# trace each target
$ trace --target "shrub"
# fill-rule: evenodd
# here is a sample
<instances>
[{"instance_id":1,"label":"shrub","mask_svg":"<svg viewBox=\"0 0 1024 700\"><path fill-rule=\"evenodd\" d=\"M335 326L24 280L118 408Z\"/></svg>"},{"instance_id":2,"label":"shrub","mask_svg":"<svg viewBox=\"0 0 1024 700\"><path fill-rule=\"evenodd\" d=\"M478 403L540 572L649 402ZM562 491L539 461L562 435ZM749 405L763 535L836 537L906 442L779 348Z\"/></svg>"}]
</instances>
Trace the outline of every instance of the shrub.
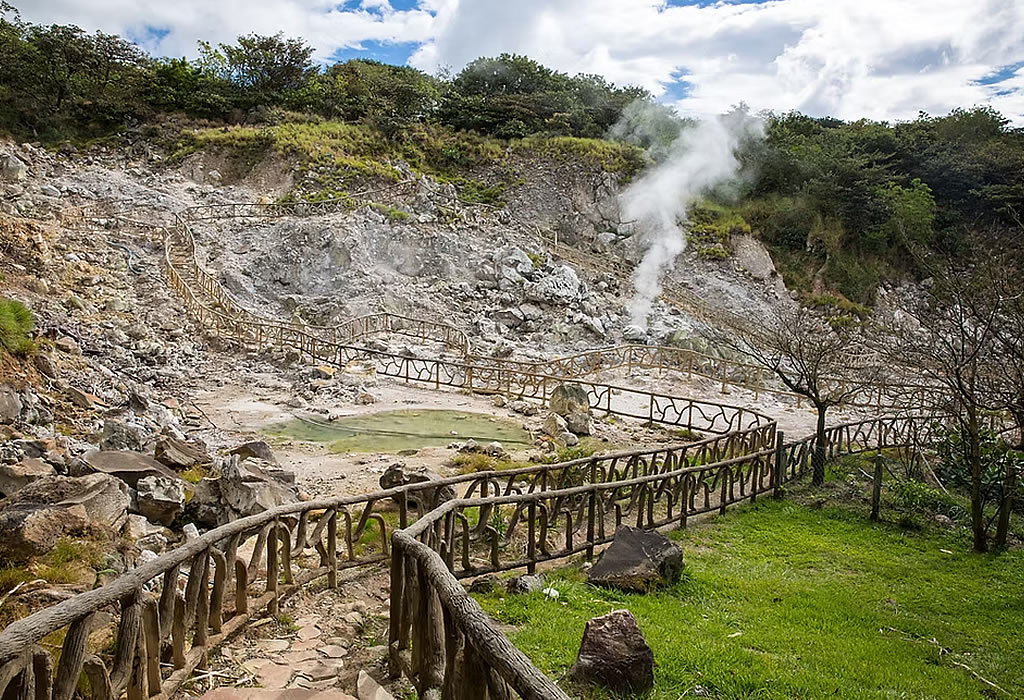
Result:
<instances>
[{"instance_id":1,"label":"shrub","mask_svg":"<svg viewBox=\"0 0 1024 700\"><path fill-rule=\"evenodd\" d=\"M28 354L35 347L29 335L34 326L34 319L30 310L22 303L12 299L0 298L0 349L16 355Z\"/></svg>"}]
</instances>

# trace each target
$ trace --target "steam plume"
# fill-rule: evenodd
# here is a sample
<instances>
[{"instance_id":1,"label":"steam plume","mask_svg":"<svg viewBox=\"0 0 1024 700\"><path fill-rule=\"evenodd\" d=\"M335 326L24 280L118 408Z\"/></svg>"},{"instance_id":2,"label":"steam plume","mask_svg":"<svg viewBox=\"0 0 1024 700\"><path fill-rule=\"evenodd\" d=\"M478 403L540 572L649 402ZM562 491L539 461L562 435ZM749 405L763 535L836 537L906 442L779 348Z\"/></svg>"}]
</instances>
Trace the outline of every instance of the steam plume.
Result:
<instances>
[{"instance_id":1,"label":"steam plume","mask_svg":"<svg viewBox=\"0 0 1024 700\"><path fill-rule=\"evenodd\" d=\"M661 293L661 280L666 271L671 269L677 256L686 249L686 241L681 224L685 225L688 210L696 199L713 188L736 178L741 166L735 154L742 138L760 134L760 122L747 116L745 112L737 111L725 116L710 118L684 126L666 150L666 157L620 195L620 202L625 219L636 221L647 246L644 256L632 275L636 292L628 307L632 324L646 329L654 300ZM639 121L640 131L645 123Z\"/></svg>"}]
</instances>

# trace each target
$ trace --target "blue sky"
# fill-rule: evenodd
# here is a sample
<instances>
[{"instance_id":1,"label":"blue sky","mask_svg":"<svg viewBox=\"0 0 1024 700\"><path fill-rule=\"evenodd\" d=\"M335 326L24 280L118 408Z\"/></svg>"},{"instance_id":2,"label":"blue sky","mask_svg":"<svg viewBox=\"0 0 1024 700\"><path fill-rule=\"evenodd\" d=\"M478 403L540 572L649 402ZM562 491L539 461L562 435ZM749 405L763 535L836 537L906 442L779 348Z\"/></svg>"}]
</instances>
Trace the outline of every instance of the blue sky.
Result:
<instances>
[{"instance_id":1,"label":"blue sky","mask_svg":"<svg viewBox=\"0 0 1024 700\"><path fill-rule=\"evenodd\" d=\"M744 0L709 2L698 0L345 0L89 0L18 0L23 16L30 21L68 23L128 36L148 50L161 55L195 55L197 39L221 43L250 32L304 37L315 48L317 60L327 63L357 57L414 65L431 73L443 68L458 70L473 58L505 51L523 53L562 71L598 73L617 83L642 85L684 114L718 113L743 100L754 109L800 110L817 115L894 120L913 117L921 110L935 114L978 104L991 105L1024 127L1024 1L1012 0Z\"/></svg>"}]
</instances>

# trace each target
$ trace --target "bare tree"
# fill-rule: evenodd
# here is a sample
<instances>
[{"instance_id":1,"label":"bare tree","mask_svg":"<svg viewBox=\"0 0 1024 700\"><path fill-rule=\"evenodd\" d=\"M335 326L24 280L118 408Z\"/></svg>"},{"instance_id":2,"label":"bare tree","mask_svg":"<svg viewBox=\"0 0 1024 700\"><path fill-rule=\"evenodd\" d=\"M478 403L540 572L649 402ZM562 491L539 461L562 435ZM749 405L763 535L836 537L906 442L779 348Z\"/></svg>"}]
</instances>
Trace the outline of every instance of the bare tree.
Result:
<instances>
[{"instance_id":1,"label":"bare tree","mask_svg":"<svg viewBox=\"0 0 1024 700\"><path fill-rule=\"evenodd\" d=\"M806 308L795 304L787 307L779 307L772 314L732 331L738 335L729 335L719 329L707 329L717 342L731 348L772 373L792 392L807 399L817 411L816 438L812 455L812 484L819 485L824 482L827 447L826 438L826 416L829 409L847 402L862 389L866 377L850 371L854 367L867 367L853 351L858 333L857 325L844 318L841 322L827 319Z\"/></svg>"},{"instance_id":2,"label":"bare tree","mask_svg":"<svg viewBox=\"0 0 1024 700\"><path fill-rule=\"evenodd\" d=\"M992 329L993 345L990 386L995 407L1006 412L1012 421L1016 436L1012 447L1019 454L1020 459L1006 459L999 497L998 513L994 544L1001 548L1006 546L1014 500L1020 475L1020 465L1024 460L1024 289L1021 282L1021 274L1024 270L1020 255L1021 236L1019 234L991 258L991 264L987 267L985 278L988 289L984 299L994 310L995 322Z\"/></svg>"}]
</instances>

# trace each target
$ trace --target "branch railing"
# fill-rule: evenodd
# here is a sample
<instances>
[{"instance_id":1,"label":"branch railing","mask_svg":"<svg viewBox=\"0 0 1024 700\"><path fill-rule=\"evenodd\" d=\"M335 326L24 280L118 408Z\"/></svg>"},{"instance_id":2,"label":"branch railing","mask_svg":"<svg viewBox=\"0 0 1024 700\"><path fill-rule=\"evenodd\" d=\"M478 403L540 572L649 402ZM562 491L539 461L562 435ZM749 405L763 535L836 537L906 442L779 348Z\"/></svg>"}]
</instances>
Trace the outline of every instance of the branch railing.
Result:
<instances>
[{"instance_id":1,"label":"branch railing","mask_svg":"<svg viewBox=\"0 0 1024 700\"><path fill-rule=\"evenodd\" d=\"M510 650L510 643L459 586L459 579L521 568L533 574L540 564L579 555L592 562L598 548L611 542L622 523L641 528L685 527L690 519L708 513L725 513L728 507L780 492L782 485L803 475L814 450L815 436L786 444L780 432L776 446L706 464L688 459L666 462L624 479L600 479L603 457L574 462L591 477L579 485L545 491L473 496L472 491L438 506L409 527L392 535L389 664L392 674L404 673L412 680L421 697L441 697L461 700L518 697L560 700L568 696ZM832 456L886 448L914 446L916 438L932 424L930 417L879 418L833 427L826 434ZM658 456L651 454L649 463L656 465Z\"/></svg>"}]
</instances>

